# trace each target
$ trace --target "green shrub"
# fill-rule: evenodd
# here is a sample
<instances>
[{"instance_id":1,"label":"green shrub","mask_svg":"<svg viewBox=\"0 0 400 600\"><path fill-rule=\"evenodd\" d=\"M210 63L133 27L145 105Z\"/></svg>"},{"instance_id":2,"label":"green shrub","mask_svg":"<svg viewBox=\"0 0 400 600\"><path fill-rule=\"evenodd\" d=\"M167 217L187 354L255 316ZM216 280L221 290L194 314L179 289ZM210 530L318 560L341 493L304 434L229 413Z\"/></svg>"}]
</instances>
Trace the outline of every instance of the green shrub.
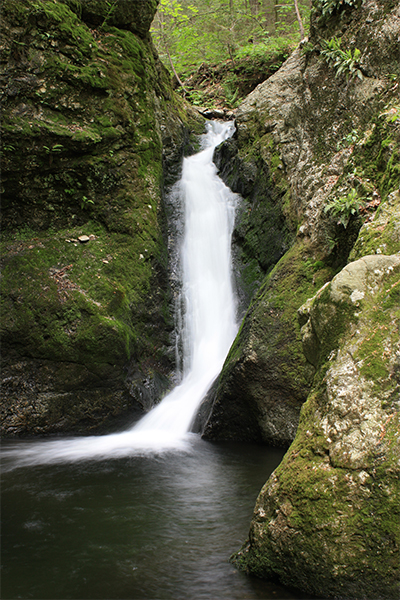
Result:
<instances>
[{"instance_id":1,"label":"green shrub","mask_svg":"<svg viewBox=\"0 0 400 600\"><path fill-rule=\"evenodd\" d=\"M295 47L298 43L298 39L295 35L291 38L287 36L285 37L281 37L268 37L262 42L255 44L243 44L235 53L235 58L239 59L242 58L251 58L260 61L267 62L269 61L281 53L285 53L285 59Z\"/></svg>"}]
</instances>

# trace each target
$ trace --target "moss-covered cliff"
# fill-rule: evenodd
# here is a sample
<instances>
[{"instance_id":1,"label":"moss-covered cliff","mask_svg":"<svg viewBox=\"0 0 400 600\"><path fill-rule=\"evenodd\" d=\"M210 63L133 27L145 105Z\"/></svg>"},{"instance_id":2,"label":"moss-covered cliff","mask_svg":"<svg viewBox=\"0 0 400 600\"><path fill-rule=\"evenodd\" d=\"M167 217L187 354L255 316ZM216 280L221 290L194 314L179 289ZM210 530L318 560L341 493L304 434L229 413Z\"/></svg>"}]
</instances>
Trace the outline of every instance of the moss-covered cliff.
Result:
<instances>
[{"instance_id":1,"label":"moss-covered cliff","mask_svg":"<svg viewBox=\"0 0 400 600\"><path fill-rule=\"evenodd\" d=\"M174 367L170 335L173 328L167 270L166 227L162 193L177 170L193 129L202 129L201 121L174 96L167 73L155 54L148 32L158 2L154 0L109 3L102 0L58 0L5 0L2 4L2 270L2 375L3 379L2 434L7 435L62 431L93 431L118 417L149 407L167 387Z\"/></svg>"},{"instance_id":2,"label":"moss-covered cliff","mask_svg":"<svg viewBox=\"0 0 400 600\"><path fill-rule=\"evenodd\" d=\"M237 175L251 173L253 191L260 180L269 184L247 194L247 214L237 238L245 262L253 273L272 268L252 302L215 389L213 408L204 432L211 439L246 439L288 444L296 429L301 408L300 422L294 442L258 498L247 543L234 559L238 566L261 577L278 577L281 581L317 595L339 598L397 598L399 593L399 471L400 457L398 418L400 392L399 203L400 198L399 5L391 0L366 0L355 5L322 1L315 2L310 39L295 52L277 73L251 93L237 111L237 137L219 152L221 173L235 188ZM253 230L267 232L270 225L275 230L273 238L291 244L274 267L263 262L259 241L252 252ZM255 220L261 213L256 204L272 205L273 216L259 228L248 216L256 207ZM267 235L259 240L267 246L272 240Z\"/></svg>"},{"instance_id":3,"label":"moss-covered cliff","mask_svg":"<svg viewBox=\"0 0 400 600\"><path fill-rule=\"evenodd\" d=\"M239 217L235 238L244 267L243 279L250 291L271 271L253 301L218 384L213 411L205 431L205 436L217 439L234 438L261 439L275 443L289 443L296 428L301 406L311 388L312 365L306 366L296 312L300 305L345 265L355 243L352 258L376 251L389 254L400 251L395 212L387 198L399 185L399 110L398 89L399 67L394 58L398 49L396 8L389 2L374 4L365 3L360 9L335 10L327 23L316 10L313 14L311 39L296 50L280 70L249 95L239 108L236 116L237 134L216 154L222 177L245 197L245 205ZM356 47L361 53L362 79L347 72L339 76L323 55L324 41L341 37L341 48L354 54ZM242 414L249 415L253 424L245 433L241 426ZM260 388L251 381L265 381ZM380 226L374 227L375 219L380 219ZM380 217L385 212L387 220Z\"/></svg>"}]
</instances>

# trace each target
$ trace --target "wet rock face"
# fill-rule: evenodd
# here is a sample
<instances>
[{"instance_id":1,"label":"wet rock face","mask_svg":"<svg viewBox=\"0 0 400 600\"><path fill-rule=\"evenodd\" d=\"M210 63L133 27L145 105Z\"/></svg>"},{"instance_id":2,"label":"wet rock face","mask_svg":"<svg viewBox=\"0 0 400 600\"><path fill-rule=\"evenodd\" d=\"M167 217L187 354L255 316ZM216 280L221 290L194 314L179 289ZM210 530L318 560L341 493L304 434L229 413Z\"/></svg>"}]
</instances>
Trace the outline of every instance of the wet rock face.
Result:
<instances>
[{"instance_id":1,"label":"wet rock face","mask_svg":"<svg viewBox=\"0 0 400 600\"><path fill-rule=\"evenodd\" d=\"M256 503L248 541L234 559L238 566L260 577L275 577L310 594L337 598L394 599L399 596L399 490L400 308L399 162L400 128L398 40L400 35L398 2L366 0L357 8L344 9L341 4L325 22L314 12L310 42L297 50L277 73L253 91L237 110L235 148L228 148L230 163L219 165L229 178L231 164L239 165L235 173L248 173L253 185L262 169L274 191L288 230L294 232L295 240L265 279L253 300L215 388L214 403L204 433L213 439L253 439L279 443L282 429L287 440L300 418L296 436L283 461L263 489ZM360 49L364 79L339 76L321 55L322 41L341 36L342 49ZM364 203L360 213L335 209L356 197ZM277 407L286 420L277 433ZM255 157L263 163L257 172ZM249 187L239 182L246 195Z\"/></svg>"},{"instance_id":2,"label":"wet rock face","mask_svg":"<svg viewBox=\"0 0 400 600\"><path fill-rule=\"evenodd\" d=\"M237 208L233 236L234 263L238 285L241 308L247 309L252 297L260 286L265 276L286 252L293 242L294 234L283 213L282 200L287 188L275 186L271 182L269 169L262 157L256 153L243 161L238 154L240 148L236 134L235 136L219 146L214 153L214 161L219 170L219 175L233 191L240 194L244 200Z\"/></svg>"},{"instance_id":3,"label":"wet rock face","mask_svg":"<svg viewBox=\"0 0 400 600\"><path fill-rule=\"evenodd\" d=\"M2 383L3 397L0 413L3 436L38 435L52 433L86 433L107 431L112 423L114 427L125 425L127 421L137 418L141 415L141 409L137 399L122 385L120 370L110 365L103 365L95 373L83 364L64 363L50 360L25 359L15 356L5 358L2 367Z\"/></svg>"},{"instance_id":4,"label":"wet rock face","mask_svg":"<svg viewBox=\"0 0 400 600\"><path fill-rule=\"evenodd\" d=\"M167 73L158 59L147 33L157 3L150 1L103 2L3 0L2 7L2 225L2 357L7 396L1 426L2 435L95 430L124 415L149 408L168 387L175 366L171 339L173 321L167 267L167 229L163 201L163 188L172 184L192 130L203 126L174 96ZM174 174L164 179L164 169Z\"/></svg>"},{"instance_id":5,"label":"wet rock face","mask_svg":"<svg viewBox=\"0 0 400 600\"><path fill-rule=\"evenodd\" d=\"M249 290L254 291L267 275L247 314L236 344L236 354L229 357L222 373L214 407L208 421L206 436L227 435L232 390L240 389L234 404L245 423L252 414L254 438L259 440L261 423L268 420L270 397L286 398L283 390L290 389L289 397L294 400L293 422L287 431L296 429L295 414L311 389L310 377L299 377L298 372L305 373L300 359L299 369L288 367L288 356L304 358L303 346L310 364L317 368L318 341L311 331L303 331L303 345L296 314L299 307L351 260L373 252L391 254L400 251L400 238L398 232L398 203L400 135L398 113L398 85L391 78L400 76L398 64L394 67L394 41L398 32L398 7L390 2L365 1L357 10L335 10L330 20L322 22L321 15L314 15L310 42L299 47L279 70L250 94L236 111L236 136L217 150L216 158L222 177L245 197L244 207L238 219L235 239L240 249L243 279ZM321 55L322 41L341 35L342 48L360 48L365 75L363 79L340 77ZM365 205L360 212L350 207L348 215L333 209L353 195ZM264 382L256 393L253 383L238 386L239 366L242 380L253 382L255 364L260 365L257 377ZM273 326L260 326L257 319L261 315L276 315ZM247 334L251 331L253 360L247 363ZM263 359L270 352L274 359ZM269 417L274 421L275 409Z\"/></svg>"}]
</instances>

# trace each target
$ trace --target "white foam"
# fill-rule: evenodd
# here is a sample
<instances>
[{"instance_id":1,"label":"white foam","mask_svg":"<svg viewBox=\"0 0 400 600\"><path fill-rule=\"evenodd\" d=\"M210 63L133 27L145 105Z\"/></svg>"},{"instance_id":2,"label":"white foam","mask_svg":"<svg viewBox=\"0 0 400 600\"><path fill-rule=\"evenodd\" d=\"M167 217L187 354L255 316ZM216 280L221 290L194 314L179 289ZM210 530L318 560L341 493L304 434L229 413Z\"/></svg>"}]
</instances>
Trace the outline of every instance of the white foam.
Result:
<instances>
[{"instance_id":1,"label":"white foam","mask_svg":"<svg viewBox=\"0 0 400 600\"><path fill-rule=\"evenodd\" d=\"M24 444L20 443L5 450L4 456L13 459L14 466L127 456L133 454L161 452L172 450L186 450L190 447L187 435L200 403L220 371L237 330L236 307L231 278L231 238L234 222L234 196L219 178L212 160L214 148L232 133L232 123L212 123L204 139L205 147L201 152L184 160L180 189L185 203L185 235L182 249L183 289L185 308L182 331L185 370L182 382L153 409L128 431L110 435L74 438Z\"/></svg>"}]
</instances>

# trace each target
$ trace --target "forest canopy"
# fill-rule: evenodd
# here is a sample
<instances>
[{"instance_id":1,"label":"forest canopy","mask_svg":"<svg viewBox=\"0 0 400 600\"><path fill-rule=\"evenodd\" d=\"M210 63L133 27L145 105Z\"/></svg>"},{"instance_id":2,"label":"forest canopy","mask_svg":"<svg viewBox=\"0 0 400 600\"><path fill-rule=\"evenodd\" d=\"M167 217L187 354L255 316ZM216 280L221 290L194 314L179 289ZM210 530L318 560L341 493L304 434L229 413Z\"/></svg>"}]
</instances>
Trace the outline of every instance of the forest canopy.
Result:
<instances>
[{"instance_id":1,"label":"forest canopy","mask_svg":"<svg viewBox=\"0 0 400 600\"><path fill-rule=\"evenodd\" d=\"M261 61L291 44L295 45L306 36L310 10L310 0L161 0L151 30L153 38L162 61L183 81L204 63L217 65L229 60L234 67L236 62L244 58Z\"/></svg>"}]
</instances>

